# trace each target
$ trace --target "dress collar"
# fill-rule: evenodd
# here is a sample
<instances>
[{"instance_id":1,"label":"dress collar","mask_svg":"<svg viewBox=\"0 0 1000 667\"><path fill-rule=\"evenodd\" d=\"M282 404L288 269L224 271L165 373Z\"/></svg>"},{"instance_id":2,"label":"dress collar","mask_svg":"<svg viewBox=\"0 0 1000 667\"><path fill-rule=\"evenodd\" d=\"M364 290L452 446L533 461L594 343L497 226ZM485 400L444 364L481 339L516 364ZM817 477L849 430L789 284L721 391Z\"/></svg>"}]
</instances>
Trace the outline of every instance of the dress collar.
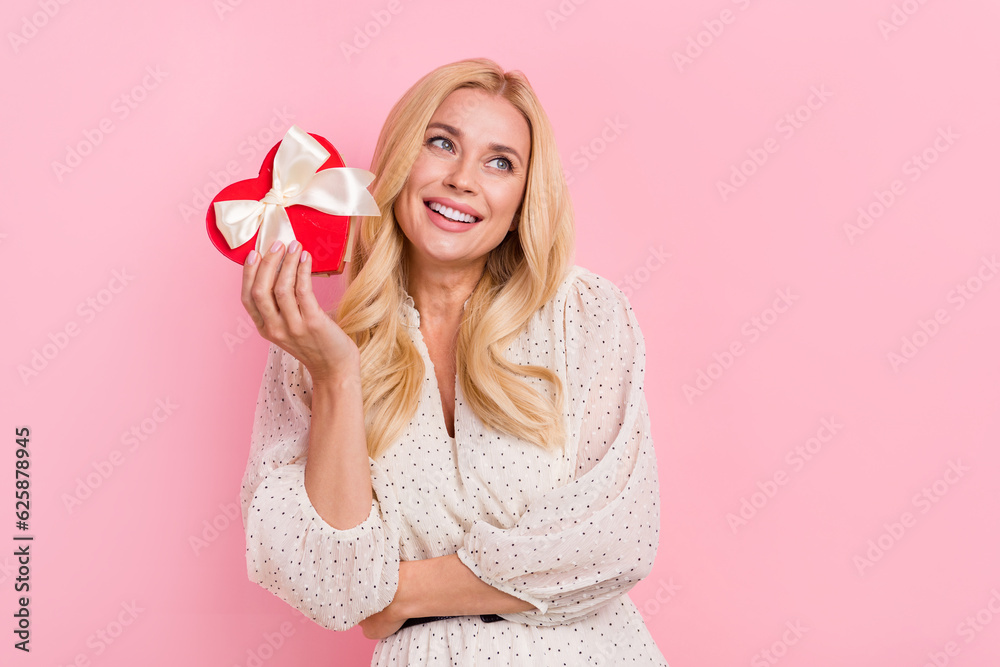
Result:
<instances>
[{"instance_id":1,"label":"dress collar","mask_svg":"<svg viewBox=\"0 0 1000 667\"><path fill-rule=\"evenodd\" d=\"M412 297L404 292L405 297L399 308L400 319L404 326L415 328L419 328L420 320L419 313L415 307Z\"/></svg>"},{"instance_id":2,"label":"dress collar","mask_svg":"<svg viewBox=\"0 0 1000 667\"><path fill-rule=\"evenodd\" d=\"M399 311L401 322L406 326L415 328L419 328L420 322L420 316L419 312L416 308L413 298L404 290L404 299L401 303ZM463 312L471 299L471 295L463 304Z\"/></svg>"}]
</instances>

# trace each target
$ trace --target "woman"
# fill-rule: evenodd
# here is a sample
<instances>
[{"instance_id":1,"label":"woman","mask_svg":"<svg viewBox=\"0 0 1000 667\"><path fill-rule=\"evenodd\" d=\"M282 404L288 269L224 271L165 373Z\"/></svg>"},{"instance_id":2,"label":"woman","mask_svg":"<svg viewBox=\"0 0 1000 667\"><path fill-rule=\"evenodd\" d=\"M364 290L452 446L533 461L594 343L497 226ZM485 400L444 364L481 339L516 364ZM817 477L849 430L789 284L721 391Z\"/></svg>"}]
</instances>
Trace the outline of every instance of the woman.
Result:
<instances>
[{"instance_id":1,"label":"woman","mask_svg":"<svg viewBox=\"0 0 1000 667\"><path fill-rule=\"evenodd\" d=\"M261 334L272 342L259 398L242 497L249 577L325 627L342 631L361 623L367 638L379 639L371 665L473 664L516 665L666 664L626 592L651 570L657 547L659 516L656 464L643 389L645 343L627 299L610 281L572 264L573 226L570 200L550 125L525 77L486 60L468 60L441 67L417 82L392 109L374 151L372 193L383 215L360 218L347 287L333 318L321 309L311 289L311 257L296 243L247 258L241 299Z\"/></svg>"}]
</instances>

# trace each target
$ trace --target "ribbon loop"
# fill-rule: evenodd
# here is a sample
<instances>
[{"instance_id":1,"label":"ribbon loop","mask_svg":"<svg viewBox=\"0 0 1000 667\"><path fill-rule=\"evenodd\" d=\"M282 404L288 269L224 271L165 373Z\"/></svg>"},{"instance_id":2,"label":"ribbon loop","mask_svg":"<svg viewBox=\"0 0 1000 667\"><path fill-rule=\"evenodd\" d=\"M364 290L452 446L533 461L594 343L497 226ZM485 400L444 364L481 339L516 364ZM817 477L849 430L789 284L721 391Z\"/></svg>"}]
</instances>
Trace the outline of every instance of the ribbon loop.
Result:
<instances>
[{"instance_id":1,"label":"ribbon loop","mask_svg":"<svg viewBox=\"0 0 1000 667\"><path fill-rule=\"evenodd\" d=\"M236 248L257 235L255 249L263 255L277 239L286 245L296 238L285 208L294 205L303 205L331 215L347 216L380 214L377 205L367 188L375 176L366 170L346 167L317 171L330 158L330 153L314 138L297 126L292 125L282 140L274 159L272 187L261 200L214 201L217 227L231 248Z\"/></svg>"}]
</instances>

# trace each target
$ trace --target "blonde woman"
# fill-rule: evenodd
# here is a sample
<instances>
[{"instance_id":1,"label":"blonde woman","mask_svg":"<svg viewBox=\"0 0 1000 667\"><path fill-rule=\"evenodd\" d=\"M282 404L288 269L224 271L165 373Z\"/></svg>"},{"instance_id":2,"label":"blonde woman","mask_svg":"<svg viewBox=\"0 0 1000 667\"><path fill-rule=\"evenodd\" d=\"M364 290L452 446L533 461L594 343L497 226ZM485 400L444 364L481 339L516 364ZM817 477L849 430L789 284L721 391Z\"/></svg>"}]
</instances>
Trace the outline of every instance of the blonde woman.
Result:
<instances>
[{"instance_id":1,"label":"blonde woman","mask_svg":"<svg viewBox=\"0 0 1000 667\"><path fill-rule=\"evenodd\" d=\"M548 120L524 75L482 59L451 63L424 76L395 104L380 135L372 163L372 193L383 215L360 218L345 293L333 314L324 313L311 290L311 258L296 242L247 257L241 298L262 336L272 342L259 396L242 496L249 577L327 629L346 630L360 623L367 638L378 639L371 665L667 665L626 591L650 572L657 549L659 518L657 469L643 387L645 343L627 298L612 282L572 263L574 232L570 197Z\"/></svg>"}]
</instances>

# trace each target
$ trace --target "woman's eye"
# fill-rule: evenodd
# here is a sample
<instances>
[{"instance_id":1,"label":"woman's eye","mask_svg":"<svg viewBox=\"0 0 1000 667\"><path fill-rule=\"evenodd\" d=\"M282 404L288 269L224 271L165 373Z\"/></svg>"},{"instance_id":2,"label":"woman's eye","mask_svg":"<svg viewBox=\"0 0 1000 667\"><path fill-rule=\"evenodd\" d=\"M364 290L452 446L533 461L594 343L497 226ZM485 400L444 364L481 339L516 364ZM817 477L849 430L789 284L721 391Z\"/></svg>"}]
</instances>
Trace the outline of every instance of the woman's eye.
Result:
<instances>
[{"instance_id":1,"label":"woman's eye","mask_svg":"<svg viewBox=\"0 0 1000 667\"><path fill-rule=\"evenodd\" d=\"M449 151L453 150L453 146L452 142L448 139L444 137L434 137L429 140L428 144L437 146Z\"/></svg>"},{"instance_id":2,"label":"woman's eye","mask_svg":"<svg viewBox=\"0 0 1000 667\"><path fill-rule=\"evenodd\" d=\"M499 157L492 160L487 164L498 162L502 164L502 166L498 166L501 170L510 171L514 168L512 164L507 158Z\"/></svg>"}]
</instances>

